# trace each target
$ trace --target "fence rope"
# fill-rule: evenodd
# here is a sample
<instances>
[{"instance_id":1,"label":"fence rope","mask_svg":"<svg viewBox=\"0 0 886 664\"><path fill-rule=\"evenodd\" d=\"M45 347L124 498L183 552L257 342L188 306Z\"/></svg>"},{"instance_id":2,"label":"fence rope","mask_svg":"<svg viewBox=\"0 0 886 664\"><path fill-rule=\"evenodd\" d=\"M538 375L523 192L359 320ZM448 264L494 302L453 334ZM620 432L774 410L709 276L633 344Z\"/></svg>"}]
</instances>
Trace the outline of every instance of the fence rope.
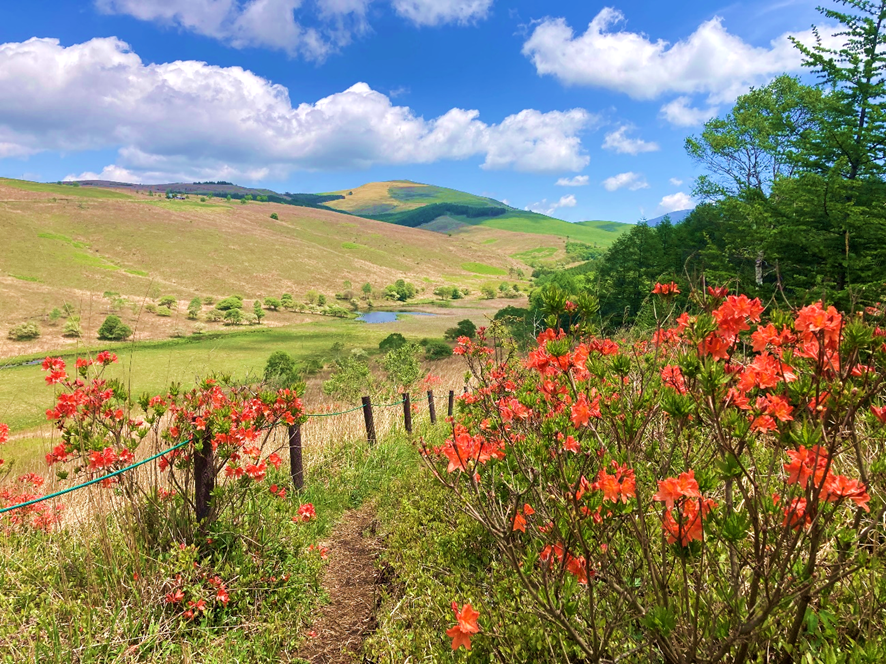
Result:
<instances>
[{"instance_id":1,"label":"fence rope","mask_svg":"<svg viewBox=\"0 0 886 664\"><path fill-rule=\"evenodd\" d=\"M181 443L167 450L156 454L149 458L124 468L82 484L75 486L38 498L22 503L0 509L0 514L17 509L19 509L48 500L52 499L95 484L114 477L148 463L187 445L191 442L190 440Z\"/></svg>"},{"instance_id":2,"label":"fence rope","mask_svg":"<svg viewBox=\"0 0 886 664\"><path fill-rule=\"evenodd\" d=\"M42 502L68 494L122 474L146 464L189 444L192 441L186 441L146 459L114 472L78 485L22 503L0 509L0 514L14 510L24 508ZM341 412L306 414L306 418L329 417L347 414L365 409L363 404L354 408ZM370 404L376 407L383 408L396 406L404 403L406 399L390 404Z\"/></svg>"}]
</instances>

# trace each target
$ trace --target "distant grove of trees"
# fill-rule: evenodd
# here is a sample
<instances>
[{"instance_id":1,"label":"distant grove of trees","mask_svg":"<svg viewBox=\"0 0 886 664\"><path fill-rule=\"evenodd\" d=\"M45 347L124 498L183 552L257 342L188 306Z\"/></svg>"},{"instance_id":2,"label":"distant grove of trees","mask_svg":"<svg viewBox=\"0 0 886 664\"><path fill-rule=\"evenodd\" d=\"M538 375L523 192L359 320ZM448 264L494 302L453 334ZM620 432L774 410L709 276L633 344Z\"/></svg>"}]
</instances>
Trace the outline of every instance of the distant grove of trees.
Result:
<instances>
[{"instance_id":1,"label":"distant grove of trees","mask_svg":"<svg viewBox=\"0 0 886 664\"><path fill-rule=\"evenodd\" d=\"M374 219L409 227L416 227L430 222L439 217L447 215L463 216L469 218L492 218L504 215L510 211L506 208L444 203L436 203L405 212L370 215Z\"/></svg>"}]
</instances>

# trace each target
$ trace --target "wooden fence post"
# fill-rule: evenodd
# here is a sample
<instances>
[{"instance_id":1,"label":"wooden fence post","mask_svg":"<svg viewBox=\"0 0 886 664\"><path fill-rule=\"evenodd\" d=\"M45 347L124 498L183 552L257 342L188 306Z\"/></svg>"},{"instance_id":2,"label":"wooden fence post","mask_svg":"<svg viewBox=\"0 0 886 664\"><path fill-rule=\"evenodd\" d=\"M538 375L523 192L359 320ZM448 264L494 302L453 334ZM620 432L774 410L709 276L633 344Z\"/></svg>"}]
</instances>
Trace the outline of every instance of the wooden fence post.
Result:
<instances>
[{"instance_id":1,"label":"wooden fence post","mask_svg":"<svg viewBox=\"0 0 886 664\"><path fill-rule=\"evenodd\" d=\"M433 390L428 390L427 394L429 407L430 420L431 424L436 424L436 414L435 405L434 394Z\"/></svg>"},{"instance_id":2,"label":"wooden fence post","mask_svg":"<svg viewBox=\"0 0 886 664\"><path fill-rule=\"evenodd\" d=\"M403 396L403 401L404 419L405 429L407 433L412 433L412 422L411 405L410 396L407 392L401 396Z\"/></svg>"},{"instance_id":3,"label":"wooden fence post","mask_svg":"<svg viewBox=\"0 0 886 664\"><path fill-rule=\"evenodd\" d=\"M195 504L196 517L198 524L202 524L210 516L211 510L212 494L215 484L215 478L213 470L213 450L211 440L208 435L204 435L200 451L195 449L194 458Z\"/></svg>"},{"instance_id":4,"label":"wooden fence post","mask_svg":"<svg viewBox=\"0 0 886 664\"><path fill-rule=\"evenodd\" d=\"M369 396L362 397L363 411L368 442L371 446L377 442L371 399Z\"/></svg>"},{"instance_id":5,"label":"wooden fence post","mask_svg":"<svg viewBox=\"0 0 886 664\"><path fill-rule=\"evenodd\" d=\"M448 400L448 417L452 417L454 413L454 402L455 392L452 390L450 390Z\"/></svg>"},{"instance_id":6,"label":"wooden fence post","mask_svg":"<svg viewBox=\"0 0 886 664\"><path fill-rule=\"evenodd\" d=\"M302 438L301 425L297 424L288 427L289 439L290 465L291 476L295 489L300 491L304 485L303 459L302 446Z\"/></svg>"}]
</instances>

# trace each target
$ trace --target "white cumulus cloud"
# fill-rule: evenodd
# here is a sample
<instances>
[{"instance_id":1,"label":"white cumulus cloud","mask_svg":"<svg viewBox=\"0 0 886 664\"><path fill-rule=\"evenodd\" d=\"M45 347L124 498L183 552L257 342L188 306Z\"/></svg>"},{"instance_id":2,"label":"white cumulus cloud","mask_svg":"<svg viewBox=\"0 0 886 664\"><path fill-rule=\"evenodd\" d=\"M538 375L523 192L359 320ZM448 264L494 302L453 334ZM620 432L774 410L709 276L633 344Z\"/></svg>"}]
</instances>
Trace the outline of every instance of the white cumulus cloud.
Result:
<instances>
[{"instance_id":1,"label":"white cumulus cloud","mask_svg":"<svg viewBox=\"0 0 886 664\"><path fill-rule=\"evenodd\" d=\"M526 210L549 216L553 215L557 209L564 208L571 208L577 206L577 200L575 196L570 194L562 197L557 202L549 203L547 199L525 206Z\"/></svg>"},{"instance_id":2,"label":"white cumulus cloud","mask_svg":"<svg viewBox=\"0 0 886 664\"><path fill-rule=\"evenodd\" d=\"M302 56L307 59L321 61L350 42L354 35L368 31L367 13L373 0L317 0L313 3L302 0L94 0L96 8L103 13L128 15L140 20L171 26L218 40L236 48L257 47L283 51L292 56ZM450 23L469 24L486 18L494 0L391 0L394 12L418 26L432 26Z\"/></svg>"},{"instance_id":3,"label":"white cumulus cloud","mask_svg":"<svg viewBox=\"0 0 886 664\"><path fill-rule=\"evenodd\" d=\"M436 118L425 119L406 106L395 106L389 97L361 83L316 101L293 104L288 90L239 67L216 67L195 60L146 65L126 44L115 38L101 38L63 48L56 39L34 39L19 43L0 44L0 153L23 156L49 150L69 152L117 148L119 157L113 167L138 177L218 179L226 173L245 178L285 177L290 170L364 168L379 164L412 164L480 157L486 169L511 169L530 172L579 171L590 161L583 151L579 134L597 121L582 108L559 112L521 111L494 125L480 121L479 111L454 108Z\"/></svg>"},{"instance_id":4,"label":"white cumulus cloud","mask_svg":"<svg viewBox=\"0 0 886 664\"><path fill-rule=\"evenodd\" d=\"M665 214L672 212L695 208L695 204L690 196L681 191L676 193L664 196L661 200L658 207L660 213Z\"/></svg>"},{"instance_id":5,"label":"white cumulus cloud","mask_svg":"<svg viewBox=\"0 0 886 664\"><path fill-rule=\"evenodd\" d=\"M323 0L315 9L313 5L304 6L303 0L248 0L242 3L235 0L95 0L97 8L102 12L129 15L138 19L172 26L219 40L237 48L258 47L284 51L291 56L301 56L313 60L323 60L331 53L350 42L352 35L367 30L365 14L371 0Z\"/></svg>"},{"instance_id":6,"label":"white cumulus cloud","mask_svg":"<svg viewBox=\"0 0 886 664\"><path fill-rule=\"evenodd\" d=\"M669 182L674 186L678 187L682 185L684 181L681 179L674 177L675 178L670 178Z\"/></svg>"},{"instance_id":7,"label":"white cumulus cloud","mask_svg":"<svg viewBox=\"0 0 886 664\"><path fill-rule=\"evenodd\" d=\"M622 92L636 99L649 100L668 94L707 94L711 104L730 102L751 86L762 84L781 73L800 71L802 58L784 33L764 47L751 45L727 30L721 17L716 17L702 23L692 34L673 44L660 39L654 41L644 34L618 28L626 20L623 12L607 6L597 14L583 34L577 35L564 18L547 18L537 25L524 44L522 53L531 59L539 75L553 75L566 84L592 86ZM829 28L824 27L821 33L826 45L836 43ZM808 31L793 34L801 41L811 44L813 35Z\"/></svg>"},{"instance_id":8,"label":"white cumulus cloud","mask_svg":"<svg viewBox=\"0 0 886 664\"><path fill-rule=\"evenodd\" d=\"M681 96L662 106L660 113L662 117L674 126L685 127L697 126L716 116L719 109L716 105L705 108L695 108L690 105L691 101L688 96Z\"/></svg>"},{"instance_id":9,"label":"white cumulus cloud","mask_svg":"<svg viewBox=\"0 0 886 664\"><path fill-rule=\"evenodd\" d=\"M494 0L393 0L392 4L396 12L419 26L431 26L448 23L469 24L477 21L486 18Z\"/></svg>"},{"instance_id":10,"label":"white cumulus cloud","mask_svg":"<svg viewBox=\"0 0 886 664\"><path fill-rule=\"evenodd\" d=\"M636 155L642 153L658 151L660 148L658 144L654 142L648 142L638 138L632 138L627 135L634 128L629 125L622 125L616 129L607 133L604 139L603 148L609 150L622 154Z\"/></svg>"},{"instance_id":11,"label":"white cumulus cloud","mask_svg":"<svg viewBox=\"0 0 886 664\"><path fill-rule=\"evenodd\" d=\"M571 187L587 186L589 183L589 176L585 175L579 175L572 178L559 178L555 184L556 186Z\"/></svg>"},{"instance_id":12,"label":"white cumulus cloud","mask_svg":"<svg viewBox=\"0 0 886 664\"><path fill-rule=\"evenodd\" d=\"M608 178L602 182L603 187L608 191L613 192L623 188L626 188L632 191L649 188L649 185L644 176L641 174L633 172L625 172Z\"/></svg>"}]
</instances>

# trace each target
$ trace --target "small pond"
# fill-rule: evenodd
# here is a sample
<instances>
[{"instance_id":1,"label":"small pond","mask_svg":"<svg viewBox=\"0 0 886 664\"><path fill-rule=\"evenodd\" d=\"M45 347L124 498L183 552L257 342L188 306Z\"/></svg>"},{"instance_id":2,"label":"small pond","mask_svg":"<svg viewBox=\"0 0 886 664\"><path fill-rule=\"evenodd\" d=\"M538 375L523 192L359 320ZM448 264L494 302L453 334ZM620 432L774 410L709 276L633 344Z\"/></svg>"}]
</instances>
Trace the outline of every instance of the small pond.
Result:
<instances>
[{"instance_id":1,"label":"small pond","mask_svg":"<svg viewBox=\"0 0 886 664\"><path fill-rule=\"evenodd\" d=\"M402 311L398 312L386 311L373 311L362 314L355 320L371 324L375 324L396 322L398 315L427 316L436 316L432 313L414 312Z\"/></svg>"}]
</instances>

